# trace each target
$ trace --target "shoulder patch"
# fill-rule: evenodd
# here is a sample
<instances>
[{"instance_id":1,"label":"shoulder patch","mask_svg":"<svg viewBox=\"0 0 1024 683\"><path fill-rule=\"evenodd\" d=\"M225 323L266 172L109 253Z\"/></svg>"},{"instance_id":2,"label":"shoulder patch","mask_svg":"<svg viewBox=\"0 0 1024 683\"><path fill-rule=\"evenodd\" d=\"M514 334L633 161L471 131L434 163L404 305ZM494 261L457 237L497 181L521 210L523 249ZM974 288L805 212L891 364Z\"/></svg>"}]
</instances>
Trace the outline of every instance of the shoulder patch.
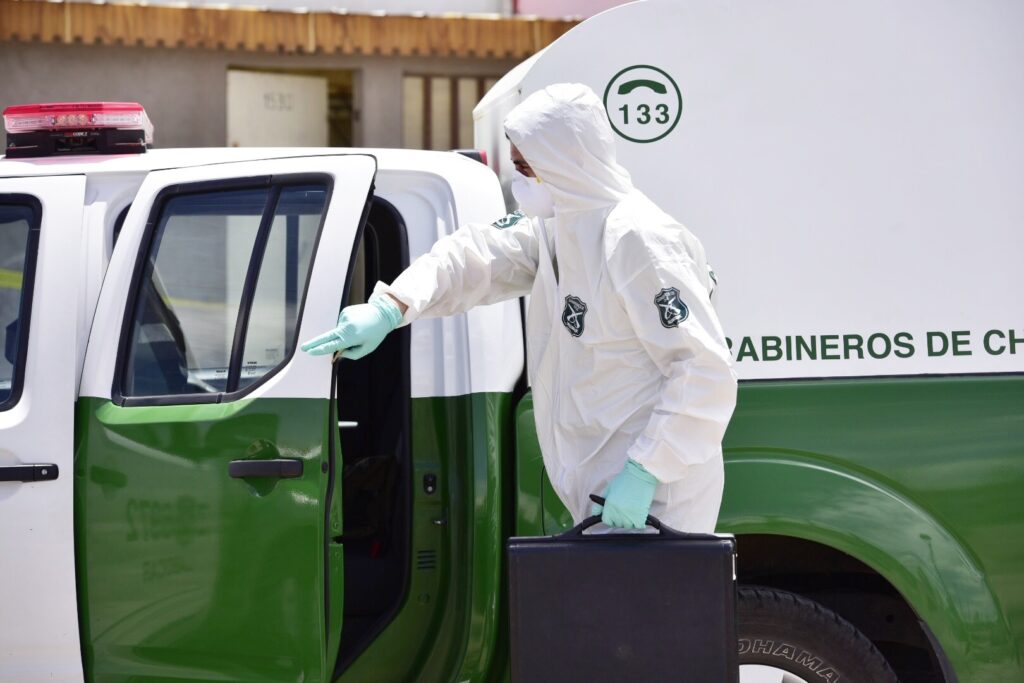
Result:
<instances>
[{"instance_id":1,"label":"shoulder patch","mask_svg":"<svg viewBox=\"0 0 1024 683\"><path fill-rule=\"evenodd\" d=\"M525 214L521 210L517 210L512 212L492 223L492 226L499 229L505 229L513 226L525 217Z\"/></svg>"},{"instance_id":2,"label":"shoulder patch","mask_svg":"<svg viewBox=\"0 0 1024 683\"><path fill-rule=\"evenodd\" d=\"M654 302L657 308L662 326L669 328L674 328L687 319L689 314L689 310L687 306L679 297L679 289L672 287L662 289L655 297Z\"/></svg>"},{"instance_id":3,"label":"shoulder patch","mask_svg":"<svg viewBox=\"0 0 1024 683\"><path fill-rule=\"evenodd\" d=\"M562 323L573 337L580 337L584 331L585 321L585 316L588 309L587 305L579 298L573 295L565 296L565 305L562 314Z\"/></svg>"}]
</instances>

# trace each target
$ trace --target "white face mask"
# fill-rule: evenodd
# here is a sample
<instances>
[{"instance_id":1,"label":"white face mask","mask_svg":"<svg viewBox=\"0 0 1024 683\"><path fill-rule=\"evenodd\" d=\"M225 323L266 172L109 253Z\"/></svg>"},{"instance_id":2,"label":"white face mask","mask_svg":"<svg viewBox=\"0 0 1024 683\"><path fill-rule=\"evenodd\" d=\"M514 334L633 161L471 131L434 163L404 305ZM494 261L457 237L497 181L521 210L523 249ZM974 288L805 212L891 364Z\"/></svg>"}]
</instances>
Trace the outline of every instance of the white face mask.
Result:
<instances>
[{"instance_id":1,"label":"white face mask","mask_svg":"<svg viewBox=\"0 0 1024 683\"><path fill-rule=\"evenodd\" d=\"M554 216L554 199L548 186L536 178L530 178L517 171L511 183L511 191L522 211L530 217L541 218L550 218Z\"/></svg>"}]
</instances>

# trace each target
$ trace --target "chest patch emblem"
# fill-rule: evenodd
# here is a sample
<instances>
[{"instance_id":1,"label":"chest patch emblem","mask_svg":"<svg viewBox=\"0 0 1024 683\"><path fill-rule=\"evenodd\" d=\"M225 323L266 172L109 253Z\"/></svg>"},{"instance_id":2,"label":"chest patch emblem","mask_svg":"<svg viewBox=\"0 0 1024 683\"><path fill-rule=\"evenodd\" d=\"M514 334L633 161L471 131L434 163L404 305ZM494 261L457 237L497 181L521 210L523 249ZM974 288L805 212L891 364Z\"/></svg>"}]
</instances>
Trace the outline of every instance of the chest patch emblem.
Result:
<instances>
[{"instance_id":1,"label":"chest patch emblem","mask_svg":"<svg viewBox=\"0 0 1024 683\"><path fill-rule=\"evenodd\" d=\"M501 229L505 229L513 226L525 217L525 215L522 211L517 210L499 219L492 224L493 227Z\"/></svg>"},{"instance_id":2,"label":"chest patch emblem","mask_svg":"<svg viewBox=\"0 0 1024 683\"><path fill-rule=\"evenodd\" d=\"M653 300L656 305L659 313L661 324L667 328L674 328L687 319L689 314L689 310L687 306L679 297L679 289L672 287L662 289Z\"/></svg>"},{"instance_id":3,"label":"chest patch emblem","mask_svg":"<svg viewBox=\"0 0 1024 683\"><path fill-rule=\"evenodd\" d=\"M577 337L581 336L584 330L585 319L585 315L588 309L586 304L582 300L575 296L570 295L565 297L565 305L561 317L563 324L572 336Z\"/></svg>"}]
</instances>

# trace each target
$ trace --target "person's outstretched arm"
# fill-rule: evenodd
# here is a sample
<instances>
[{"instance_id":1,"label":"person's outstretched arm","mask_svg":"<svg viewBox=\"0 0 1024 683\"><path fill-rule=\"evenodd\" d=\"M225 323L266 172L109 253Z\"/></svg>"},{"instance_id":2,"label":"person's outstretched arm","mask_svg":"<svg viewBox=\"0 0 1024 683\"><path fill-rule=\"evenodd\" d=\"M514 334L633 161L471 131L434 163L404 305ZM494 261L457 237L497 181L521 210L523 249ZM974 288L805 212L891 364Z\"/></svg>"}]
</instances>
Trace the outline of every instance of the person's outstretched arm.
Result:
<instances>
[{"instance_id":1,"label":"person's outstretched arm","mask_svg":"<svg viewBox=\"0 0 1024 683\"><path fill-rule=\"evenodd\" d=\"M498 229L490 225L470 224L438 241L428 253L420 257L390 284L377 283L374 294L387 294L407 307L403 312L403 324L421 317L441 317L464 312L477 305L488 304L529 294L537 270L538 244L534 222L524 219L508 229Z\"/></svg>"},{"instance_id":2,"label":"person's outstretched arm","mask_svg":"<svg viewBox=\"0 0 1024 683\"><path fill-rule=\"evenodd\" d=\"M379 282L367 303L345 307L335 328L304 343L302 349L315 355L342 351L342 357L360 358L375 349L393 329L421 317L439 317L463 312L477 305L492 303L528 294L537 271L538 247L534 221L522 220L508 229L498 229L488 224L469 224L438 241L429 252L418 258L389 285Z\"/></svg>"}]
</instances>

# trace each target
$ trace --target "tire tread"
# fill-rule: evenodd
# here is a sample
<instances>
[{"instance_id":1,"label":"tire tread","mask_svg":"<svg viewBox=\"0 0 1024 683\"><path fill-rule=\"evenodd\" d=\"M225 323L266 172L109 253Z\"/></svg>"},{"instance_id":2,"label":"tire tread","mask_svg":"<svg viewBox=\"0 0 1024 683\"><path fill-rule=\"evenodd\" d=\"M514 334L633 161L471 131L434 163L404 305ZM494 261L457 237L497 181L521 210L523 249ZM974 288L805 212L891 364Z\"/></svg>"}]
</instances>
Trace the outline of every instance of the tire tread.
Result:
<instances>
[{"instance_id":1,"label":"tire tread","mask_svg":"<svg viewBox=\"0 0 1024 683\"><path fill-rule=\"evenodd\" d=\"M898 679L885 658L873 644L855 627L836 613L811 600L790 592L767 587L743 586L737 590L737 607L738 629L742 638L744 627L766 618L799 624L818 633L826 634L834 645L846 652L855 653L858 663L858 672L863 675L855 680L876 683L898 683Z\"/></svg>"}]
</instances>

